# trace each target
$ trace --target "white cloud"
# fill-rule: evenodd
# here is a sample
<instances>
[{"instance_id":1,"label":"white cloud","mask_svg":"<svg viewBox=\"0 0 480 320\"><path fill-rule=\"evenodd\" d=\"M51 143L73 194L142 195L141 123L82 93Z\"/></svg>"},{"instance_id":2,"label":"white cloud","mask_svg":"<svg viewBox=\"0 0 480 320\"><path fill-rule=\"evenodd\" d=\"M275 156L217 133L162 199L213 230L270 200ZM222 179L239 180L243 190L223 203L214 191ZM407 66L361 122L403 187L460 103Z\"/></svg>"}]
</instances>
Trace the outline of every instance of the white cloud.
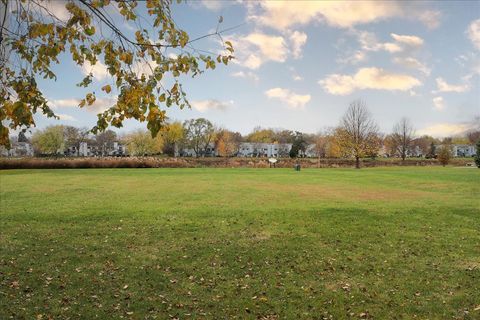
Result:
<instances>
[{"instance_id":1,"label":"white cloud","mask_svg":"<svg viewBox=\"0 0 480 320\"><path fill-rule=\"evenodd\" d=\"M417 36L407 35L399 35L394 33L390 33L391 36L395 41L410 47L419 47L423 45L424 41L423 39Z\"/></svg>"},{"instance_id":2,"label":"white cloud","mask_svg":"<svg viewBox=\"0 0 480 320\"><path fill-rule=\"evenodd\" d=\"M268 98L280 99L286 103L290 108L295 109L303 109L306 104L311 100L311 96L309 94L305 95L300 95L295 93L288 89L279 88L274 88L264 91Z\"/></svg>"},{"instance_id":3,"label":"white cloud","mask_svg":"<svg viewBox=\"0 0 480 320\"><path fill-rule=\"evenodd\" d=\"M282 36L274 36L256 32L245 36L229 36L235 48L236 52L236 59L234 61L250 69L257 69L264 63L268 61L283 62L286 60L288 53L288 48L284 39Z\"/></svg>"},{"instance_id":4,"label":"white cloud","mask_svg":"<svg viewBox=\"0 0 480 320\"><path fill-rule=\"evenodd\" d=\"M425 75L429 75L431 71L427 66L416 59L412 57L397 57L393 59L394 63L401 65L408 68L418 70L425 74Z\"/></svg>"},{"instance_id":5,"label":"white cloud","mask_svg":"<svg viewBox=\"0 0 480 320\"><path fill-rule=\"evenodd\" d=\"M434 108L439 111L441 111L445 109L445 106L443 97L439 96L438 97L434 97L432 100L434 105Z\"/></svg>"},{"instance_id":6,"label":"white cloud","mask_svg":"<svg viewBox=\"0 0 480 320\"><path fill-rule=\"evenodd\" d=\"M393 2L359 1L266 1L258 3L258 12L251 12L249 18L263 25L271 27L278 30L284 30L296 25L305 25L314 22L324 22L334 27L349 28L359 24L363 24L385 19L399 14L401 10L397 3Z\"/></svg>"},{"instance_id":7,"label":"white cloud","mask_svg":"<svg viewBox=\"0 0 480 320\"><path fill-rule=\"evenodd\" d=\"M409 75L392 73L380 68L373 67L369 68L361 68L353 75L332 74L321 80L318 83L328 92L335 95L347 95L358 89L394 90L403 91L408 91L414 87L421 85L421 82L417 79Z\"/></svg>"},{"instance_id":8,"label":"white cloud","mask_svg":"<svg viewBox=\"0 0 480 320\"><path fill-rule=\"evenodd\" d=\"M89 61L86 60L83 66L81 66L82 71L85 75L89 75L87 74L92 73L94 78L99 81L100 81L108 77L109 75L107 68L102 62L98 61L97 61L95 65L91 65Z\"/></svg>"},{"instance_id":9,"label":"white cloud","mask_svg":"<svg viewBox=\"0 0 480 320\"><path fill-rule=\"evenodd\" d=\"M416 15L420 21L430 29L434 29L438 27L440 24L442 16L441 12L436 10L426 10L426 11L418 13Z\"/></svg>"},{"instance_id":10,"label":"white cloud","mask_svg":"<svg viewBox=\"0 0 480 320\"><path fill-rule=\"evenodd\" d=\"M38 12L42 14L45 18L49 18L53 19L52 15L64 22L67 22L71 16L70 12L65 8L66 1L48 1L42 2L40 6L35 3L31 1L27 4L33 7L34 12Z\"/></svg>"},{"instance_id":11,"label":"white cloud","mask_svg":"<svg viewBox=\"0 0 480 320\"><path fill-rule=\"evenodd\" d=\"M201 4L206 8L212 11L219 11L225 7L226 3L228 3L228 1L212 0L200 0Z\"/></svg>"},{"instance_id":12,"label":"white cloud","mask_svg":"<svg viewBox=\"0 0 480 320\"><path fill-rule=\"evenodd\" d=\"M457 85L448 84L444 79L439 77L440 78L436 78L437 87L437 91L435 92L455 92L459 93L468 91L470 88L469 84Z\"/></svg>"},{"instance_id":13,"label":"white cloud","mask_svg":"<svg viewBox=\"0 0 480 320\"><path fill-rule=\"evenodd\" d=\"M365 51L360 50L356 50L352 55L351 53L345 57L337 59L337 62L343 64L350 64L355 65L366 60L367 59L367 55Z\"/></svg>"},{"instance_id":14,"label":"white cloud","mask_svg":"<svg viewBox=\"0 0 480 320\"><path fill-rule=\"evenodd\" d=\"M304 32L295 31L288 32L288 36L274 35L258 32L254 32L247 35L230 35L228 39L232 42L235 49L236 58L234 62L250 69L257 69L266 62L272 61L281 63L286 61L290 56L298 60L302 55L302 50L307 40L307 36Z\"/></svg>"},{"instance_id":15,"label":"white cloud","mask_svg":"<svg viewBox=\"0 0 480 320\"><path fill-rule=\"evenodd\" d=\"M246 5L248 13L248 19L269 27L282 31L289 29L294 26L306 25L312 23L325 23L333 27L344 28L352 28L358 25L377 22L394 17L400 17L418 20L424 24L431 30L439 26L441 18L441 12L436 10L427 10L421 7L410 6L406 6L400 1L298 1L278 1L247 1Z\"/></svg>"},{"instance_id":16,"label":"white cloud","mask_svg":"<svg viewBox=\"0 0 480 320\"><path fill-rule=\"evenodd\" d=\"M400 35L393 33L390 34L394 41L395 42L387 42L383 43L379 42L374 34L370 32L365 31L361 31L357 33L358 40L360 44L362 49L366 51L386 51L392 53L400 52L409 49L414 49L418 48L422 46L424 42L422 38L416 36L410 35Z\"/></svg>"},{"instance_id":17,"label":"white cloud","mask_svg":"<svg viewBox=\"0 0 480 320\"><path fill-rule=\"evenodd\" d=\"M79 103L80 103L80 99L55 99L50 101L49 100L51 108L56 109L66 107L78 107Z\"/></svg>"},{"instance_id":18,"label":"white cloud","mask_svg":"<svg viewBox=\"0 0 480 320\"><path fill-rule=\"evenodd\" d=\"M303 77L302 77L298 75L294 75L293 78L294 81L299 81L303 80Z\"/></svg>"},{"instance_id":19,"label":"white cloud","mask_svg":"<svg viewBox=\"0 0 480 320\"><path fill-rule=\"evenodd\" d=\"M193 108L202 113L211 110L215 110L224 111L230 107L232 104L233 106L233 101L231 101L225 102L214 99L210 99L206 100L201 100L191 101L191 104Z\"/></svg>"},{"instance_id":20,"label":"white cloud","mask_svg":"<svg viewBox=\"0 0 480 320\"><path fill-rule=\"evenodd\" d=\"M287 54L287 49L286 44L283 37L279 36L274 36L260 33L256 32L248 35L243 39L259 49L263 56L269 59L274 61L281 62L285 61Z\"/></svg>"},{"instance_id":21,"label":"white cloud","mask_svg":"<svg viewBox=\"0 0 480 320\"><path fill-rule=\"evenodd\" d=\"M469 38L475 47L479 50L480 50L480 19L479 19L472 21L472 22L469 26L468 31L467 29L467 34Z\"/></svg>"},{"instance_id":22,"label":"white cloud","mask_svg":"<svg viewBox=\"0 0 480 320\"><path fill-rule=\"evenodd\" d=\"M346 56L337 59L337 62L345 64L352 64L354 65L367 60L367 52L373 52L384 51L392 54L407 53L418 49L423 46L424 40L418 36L410 35L402 35L391 33L390 35L394 42L380 42L374 33L366 31L360 31L352 30L351 34L355 35L360 46L360 48L354 51L347 52ZM426 69L422 67L424 73Z\"/></svg>"},{"instance_id":23,"label":"white cloud","mask_svg":"<svg viewBox=\"0 0 480 320\"><path fill-rule=\"evenodd\" d=\"M259 81L259 77L253 72L249 71L246 72L242 71L237 71L239 72L232 73L231 76L239 78L251 79L252 80L255 82L257 82Z\"/></svg>"},{"instance_id":24,"label":"white cloud","mask_svg":"<svg viewBox=\"0 0 480 320\"><path fill-rule=\"evenodd\" d=\"M94 104L90 106L86 105L83 109L85 109L90 112L99 113L104 111L115 104L117 102L116 98L110 97L106 97L104 98L97 98L94 103ZM66 108L78 108L80 103L81 99L54 99L50 101L50 104L53 109Z\"/></svg>"},{"instance_id":25,"label":"white cloud","mask_svg":"<svg viewBox=\"0 0 480 320\"><path fill-rule=\"evenodd\" d=\"M61 119L59 120L70 121L77 121L73 116L65 114L57 114L59 113L55 114Z\"/></svg>"},{"instance_id":26,"label":"white cloud","mask_svg":"<svg viewBox=\"0 0 480 320\"><path fill-rule=\"evenodd\" d=\"M291 42L292 48L292 54L295 59L301 58L302 54L302 49L305 44L307 40L307 35L303 32L295 31L289 35L289 38Z\"/></svg>"},{"instance_id":27,"label":"white cloud","mask_svg":"<svg viewBox=\"0 0 480 320\"><path fill-rule=\"evenodd\" d=\"M418 135L430 135L436 137L440 137L453 136L457 135L462 134L468 130L471 129L471 125L464 123L457 124L451 123L438 123L418 130Z\"/></svg>"}]
</instances>

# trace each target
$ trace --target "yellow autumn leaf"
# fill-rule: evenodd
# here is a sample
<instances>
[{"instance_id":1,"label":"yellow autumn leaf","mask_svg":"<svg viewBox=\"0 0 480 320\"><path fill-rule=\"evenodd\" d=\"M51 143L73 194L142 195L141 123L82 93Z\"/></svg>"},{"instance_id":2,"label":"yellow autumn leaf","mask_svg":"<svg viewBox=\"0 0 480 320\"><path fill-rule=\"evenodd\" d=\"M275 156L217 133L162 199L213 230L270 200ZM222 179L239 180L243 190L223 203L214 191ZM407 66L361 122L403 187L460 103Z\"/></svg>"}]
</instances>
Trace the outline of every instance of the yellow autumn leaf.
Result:
<instances>
[{"instance_id":1,"label":"yellow autumn leaf","mask_svg":"<svg viewBox=\"0 0 480 320\"><path fill-rule=\"evenodd\" d=\"M106 92L106 93L110 93L111 91L111 87L110 85L106 85L102 87L102 90Z\"/></svg>"}]
</instances>

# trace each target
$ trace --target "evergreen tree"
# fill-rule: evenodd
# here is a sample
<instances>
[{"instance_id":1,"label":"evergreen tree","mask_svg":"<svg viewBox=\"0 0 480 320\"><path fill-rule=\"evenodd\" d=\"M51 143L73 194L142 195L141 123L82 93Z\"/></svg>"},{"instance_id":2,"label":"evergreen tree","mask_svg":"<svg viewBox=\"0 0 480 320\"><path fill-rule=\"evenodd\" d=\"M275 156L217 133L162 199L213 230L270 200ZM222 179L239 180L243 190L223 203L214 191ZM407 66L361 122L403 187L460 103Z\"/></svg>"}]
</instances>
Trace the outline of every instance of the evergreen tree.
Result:
<instances>
[{"instance_id":1,"label":"evergreen tree","mask_svg":"<svg viewBox=\"0 0 480 320\"><path fill-rule=\"evenodd\" d=\"M426 157L427 158L435 158L436 148L434 143L432 140L430 147L430 149Z\"/></svg>"},{"instance_id":2,"label":"evergreen tree","mask_svg":"<svg viewBox=\"0 0 480 320\"><path fill-rule=\"evenodd\" d=\"M480 139L479 139L476 144L476 148L475 163L479 169L480 167Z\"/></svg>"}]
</instances>

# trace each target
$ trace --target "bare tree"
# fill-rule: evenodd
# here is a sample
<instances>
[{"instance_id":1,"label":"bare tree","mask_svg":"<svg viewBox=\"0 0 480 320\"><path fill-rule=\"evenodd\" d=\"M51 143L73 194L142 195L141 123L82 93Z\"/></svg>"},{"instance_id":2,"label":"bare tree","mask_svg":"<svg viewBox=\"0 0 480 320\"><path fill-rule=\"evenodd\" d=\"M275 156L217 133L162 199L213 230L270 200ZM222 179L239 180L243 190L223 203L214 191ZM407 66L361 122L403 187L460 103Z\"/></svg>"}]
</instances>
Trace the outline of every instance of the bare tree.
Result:
<instances>
[{"instance_id":1,"label":"bare tree","mask_svg":"<svg viewBox=\"0 0 480 320\"><path fill-rule=\"evenodd\" d=\"M404 117L399 122L394 125L392 137L397 152L401 157L404 161L411 146L415 132L414 128L409 119Z\"/></svg>"},{"instance_id":2,"label":"bare tree","mask_svg":"<svg viewBox=\"0 0 480 320\"><path fill-rule=\"evenodd\" d=\"M64 133L66 146L67 148L71 147L75 147L75 154L73 155L79 156L79 154L80 146L82 142L86 142L88 139L89 134L89 130L85 128L79 128L71 126L64 126Z\"/></svg>"},{"instance_id":3,"label":"bare tree","mask_svg":"<svg viewBox=\"0 0 480 320\"><path fill-rule=\"evenodd\" d=\"M318 133L315 138L314 141L314 147L315 153L318 158L325 158L327 153L328 143L328 139L327 135L322 133Z\"/></svg>"},{"instance_id":4,"label":"bare tree","mask_svg":"<svg viewBox=\"0 0 480 320\"><path fill-rule=\"evenodd\" d=\"M360 158L373 153L378 146L378 127L367 108L365 102L361 100L355 100L350 105L342 119L340 126L336 131L337 141L345 153L354 157L356 161L356 168L360 168Z\"/></svg>"}]
</instances>

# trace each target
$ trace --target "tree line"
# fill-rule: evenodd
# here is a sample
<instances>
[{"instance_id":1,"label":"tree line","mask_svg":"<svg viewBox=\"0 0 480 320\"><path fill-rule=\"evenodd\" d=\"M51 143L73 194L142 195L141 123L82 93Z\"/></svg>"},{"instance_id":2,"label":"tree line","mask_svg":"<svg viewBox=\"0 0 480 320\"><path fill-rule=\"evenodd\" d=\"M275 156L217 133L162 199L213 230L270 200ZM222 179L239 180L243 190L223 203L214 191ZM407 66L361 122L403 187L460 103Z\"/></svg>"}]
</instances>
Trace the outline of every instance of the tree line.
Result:
<instances>
[{"instance_id":1,"label":"tree line","mask_svg":"<svg viewBox=\"0 0 480 320\"><path fill-rule=\"evenodd\" d=\"M381 147L388 156L405 158L419 154L428 157L435 157L441 150L435 150L435 145L464 144L473 144L480 139L480 129L470 131L461 136L438 139L428 135L416 136L414 126L408 118L402 118L394 126L389 134L382 134L363 100L357 100L352 102L336 127L329 128L315 134L310 134L284 129L276 129L257 127L246 135L216 126L206 118L193 119L182 122L170 120L155 138L146 130L139 129L119 136L111 129L93 136L88 129L58 125L35 131L31 138L31 142L38 154L63 154L68 147L74 147L78 150L82 141L95 148L98 155L109 155L115 142L125 145L130 155L146 155L163 154L171 156L182 155L182 151L188 149L193 150L196 156L207 156L210 150L214 145L217 156L229 157L237 155L242 142L248 142L259 145L266 143L289 144L292 148L278 151L280 156L300 157L306 154L308 148L312 148L315 155L321 158L355 158L358 166L361 158L378 156Z\"/></svg>"}]
</instances>

